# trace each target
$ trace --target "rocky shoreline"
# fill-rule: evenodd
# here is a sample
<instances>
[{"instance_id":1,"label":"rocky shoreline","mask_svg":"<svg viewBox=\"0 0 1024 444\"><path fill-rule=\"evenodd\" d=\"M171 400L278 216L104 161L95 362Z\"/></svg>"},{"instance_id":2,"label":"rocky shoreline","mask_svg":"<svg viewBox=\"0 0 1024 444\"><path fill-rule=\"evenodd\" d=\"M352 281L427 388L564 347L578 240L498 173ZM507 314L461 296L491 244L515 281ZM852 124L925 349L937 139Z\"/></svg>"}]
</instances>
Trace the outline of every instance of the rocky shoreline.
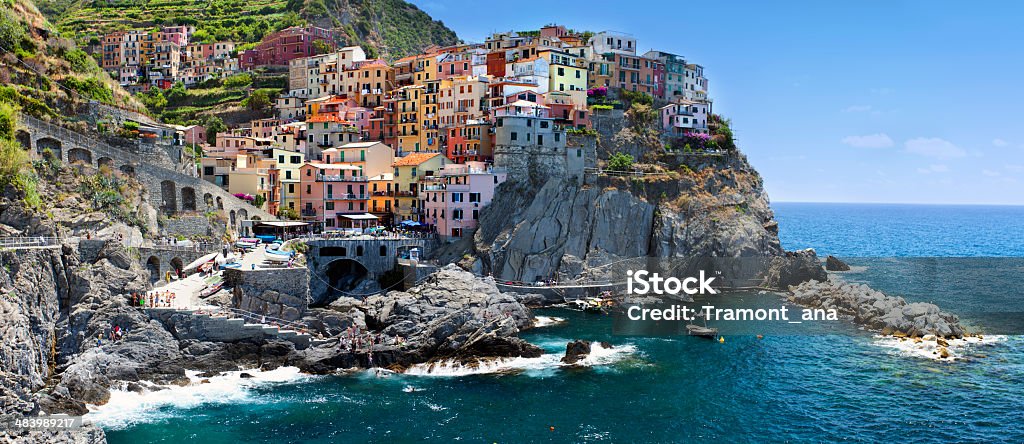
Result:
<instances>
[{"instance_id":1,"label":"rocky shoreline","mask_svg":"<svg viewBox=\"0 0 1024 444\"><path fill-rule=\"evenodd\" d=\"M935 304L917 302L909 303L902 297L886 295L863 284L850 283L834 277L823 281L813 280L788 287L789 301L807 307L814 308L835 309L841 316L845 316L855 323L886 336L917 338L930 335L935 338L958 339L964 337L968 332L960 324L957 316L940 310Z\"/></svg>"}]
</instances>

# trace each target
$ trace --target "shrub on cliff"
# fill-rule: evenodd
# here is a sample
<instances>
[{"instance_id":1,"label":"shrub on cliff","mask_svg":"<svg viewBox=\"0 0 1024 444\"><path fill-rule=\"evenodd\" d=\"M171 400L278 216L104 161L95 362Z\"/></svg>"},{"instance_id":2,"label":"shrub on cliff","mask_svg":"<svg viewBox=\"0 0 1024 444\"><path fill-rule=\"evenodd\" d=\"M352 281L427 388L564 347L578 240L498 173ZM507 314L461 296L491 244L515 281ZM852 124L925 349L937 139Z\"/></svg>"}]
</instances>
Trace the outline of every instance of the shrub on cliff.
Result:
<instances>
[{"instance_id":1,"label":"shrub on cliff","mask_svg":"<svg viewBox=\"0 0 1024 444\"><path fill-rule=\"evenodd\" d=\"M607 164L608 170L619 171L628 171L632 169L634 161L633 155L618 152L610 156Z\"/></svg>"}]
</instances>

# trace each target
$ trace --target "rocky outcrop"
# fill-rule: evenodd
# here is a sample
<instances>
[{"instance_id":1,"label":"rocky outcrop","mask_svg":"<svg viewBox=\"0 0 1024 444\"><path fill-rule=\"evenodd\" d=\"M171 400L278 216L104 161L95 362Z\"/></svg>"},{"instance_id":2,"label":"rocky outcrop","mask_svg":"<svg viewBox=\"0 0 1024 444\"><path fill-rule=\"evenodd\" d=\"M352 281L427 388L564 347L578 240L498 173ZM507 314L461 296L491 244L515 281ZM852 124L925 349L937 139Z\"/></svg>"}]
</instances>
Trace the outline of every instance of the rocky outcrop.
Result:
<instances>
[{"instance_id":1,"label":"rocky outcrop","mask_svg":"<svg viewBox=\"0 0 1024 444\"><path fill-rule=\"evenodd\" d=\"M843 261L834 256L830 255L826 257L825 268L828 271L848 271L851 269L849 265Z\"/></svg>"},{"instance_id":2,"label":"rocky outcrop","mask_svg":"<svg viewBox=\"0 0 1024 444\"><path fill-rule=\"evenodd\" d=\"M301 368L316 373L329 372L339 368L372 366L382 367L405 368L412 364L443 360L474 362L481 358L522 356L533 357L542 355L542 350L518 337L519 331L532 325L532 316L529 310L512 296L500 292L492 279L476 277L452 264L444 267L421 284L405 292L397 291L370 297L360 309L365 311L365 325L377 339L377 345L357 350L342 342L303 350ZM343 320L345 313L337 310L335 326L355 325L360 320ZM327 316L320 316L328 325Z\"/></svg>"},{"instance_id":3,"label":"rocky outcrop","mask_svg":"<svg viewBox=\"0 0 1024 444\"><path fill-rule=\"evenodd\" d=\"M800 251L790 252L770 259L764 278L764 286L772 288L785 289L791 286L814 280L824 281L828 278L813 248Z\"/></svg>"},{"instance_id":4,"label":"rocky outcrop","mask_svg":"<svg viewBox=\"0 0 1024 444\"><path fill-rule=\"evenodd\" d=\"M853 284L839 280L827 280L823 281L810 281L789 288L789 301L805 306L814 308L835 309L840 314L849 317L856 323L886 335L917 337L931 335L941 338L959 338L964 336L965 330L959 323L957 316L941 311L938 306L928 303L908 303L902 297L888 296L863 284Z\"/></svg>"},{"instance_id":5,"label":"rocky outcrop","mask_svg":"<svg viewBox=\"0 0 1024 444\"><path fill-rule=\"evenodd\" d=\"M566 344L566 350L565 354L560 361L567 364L575 364L579 361L586 358L591 353L591 342L584 340L574 340Z\"/></svg>"},{"instance_id":6,"label":"rocky outcrop","mask_svg":"<svg viewBox=\"0 0 1024 444\"><path fill-rule=\"evenodd\" d=\"M759 177L742 156L695 165L698 169L683 174L673 171L664 175L638 179L612 176L588 176L584 185L557 178L542 180L512 179L501 185L494 201L484 209L472 252L482 261L481 270L503 280L531 282L541 279L571 280L609 263L628 258L770 257L782 254L777 235L777 228Z\"/></svg>"}]
</instances>

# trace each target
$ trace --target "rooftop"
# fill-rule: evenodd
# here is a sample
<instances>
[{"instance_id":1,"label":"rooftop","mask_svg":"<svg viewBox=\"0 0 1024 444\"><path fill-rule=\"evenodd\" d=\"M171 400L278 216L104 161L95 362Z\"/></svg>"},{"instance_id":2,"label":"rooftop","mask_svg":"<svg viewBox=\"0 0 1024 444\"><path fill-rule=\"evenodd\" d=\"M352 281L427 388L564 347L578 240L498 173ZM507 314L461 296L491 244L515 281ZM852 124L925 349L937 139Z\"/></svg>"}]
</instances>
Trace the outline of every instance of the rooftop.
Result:
<instances>
[{"instance_id":1,"label":"rooftop","mask_svg":"<svg viewBox=\"0 0 1024 444\"><path fill-rule=\"evenodd\" d=\"M399 158L394 161L393 166L412 166L419 165L441 154L437 153L412 153L404 157Z\"/></svg>"}]
</instances>

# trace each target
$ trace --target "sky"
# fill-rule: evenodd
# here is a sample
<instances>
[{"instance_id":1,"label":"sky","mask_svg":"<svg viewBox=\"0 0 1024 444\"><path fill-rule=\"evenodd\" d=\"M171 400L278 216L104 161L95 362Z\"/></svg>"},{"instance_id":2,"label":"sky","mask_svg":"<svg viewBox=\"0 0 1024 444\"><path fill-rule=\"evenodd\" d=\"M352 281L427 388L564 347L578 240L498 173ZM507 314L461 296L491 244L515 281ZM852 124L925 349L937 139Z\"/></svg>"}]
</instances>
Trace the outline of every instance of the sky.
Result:
<instances>
[{"instance_id":1,"label":"sky","mask_svg":"<svg viewBox=\"0 0 1024 444\"><path fill-rule=\"evenodd\" d=\"M411 0L468 42L482 42L490 32L535 29L552 22L578 30L616 30L634 35L641 53L651 48L675 53L704 66L715 111L730 119L738 145L762 175L771 200L782 202L855 202L1024 205L1024 33L1018 19L1024 15L1024 2L988 2L981 4L939 1L716 1L712 2L571 0L565 1L517 0L512 7L493 8L478 0Z\"/></svg>"}]
</instances>

